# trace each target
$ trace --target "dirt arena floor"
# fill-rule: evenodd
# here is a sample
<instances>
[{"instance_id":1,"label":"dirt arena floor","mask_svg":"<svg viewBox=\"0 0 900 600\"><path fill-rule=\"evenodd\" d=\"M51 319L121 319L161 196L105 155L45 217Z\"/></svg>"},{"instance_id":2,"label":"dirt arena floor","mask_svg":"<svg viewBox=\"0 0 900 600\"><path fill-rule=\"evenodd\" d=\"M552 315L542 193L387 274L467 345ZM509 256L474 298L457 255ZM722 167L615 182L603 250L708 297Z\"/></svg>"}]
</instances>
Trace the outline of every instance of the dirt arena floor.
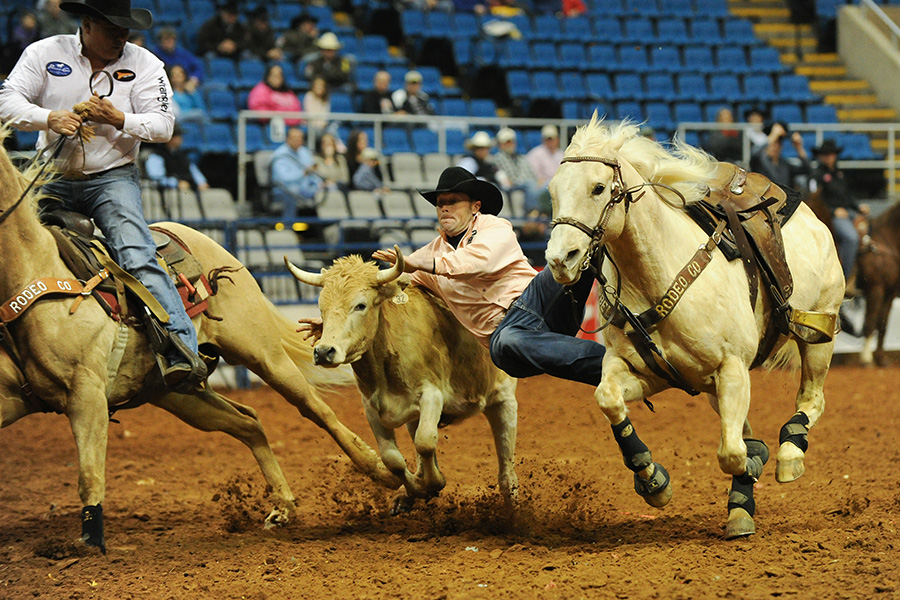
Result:
<instances>
[{"instance_id":1,"label":"dirt arena floor","mask_svg":"<svg viewBox=\"0 0 900 600\"><path fill-rule=\"evenodd\" d=\"M496 464L486 419L477 417L442 430L438 455L448 484L441 496L398 518L387 514L393 492L380 489L357 473L331 440L267 388L231 393L232 398L256 407L298 500L299 514L291 525L269 531L260 527L269 508L263 480L248 450L229 437L198 432L151 406L117 414L111 425L106 503L107 556L73 543L80 531L76 454L66 418L54 415L31 416L0 432L0 598L193 600L331 598L363 599L554 598L649 599L900 598L900 470L900 382L900 367L867 370L849 366L833 368L827 381L827 413L811 433L806 474L794 484L778 484L773 477L779 427L792 413L797 380L791 373L754 374L751 421L774 455L756 489L757 535L735 541L722 540L729 480L717 467L718 420L704 399L672 391L654 397L655 414L642 404L632 405L631 417L641 436L672 475L675 497L663 511L649 507L633 492L631 477L588 387L543 377L520 381L517 463L523 506L515 515L502 507L496 487ZM338 415L372 443L355 389L347 389L330 399Z\"/></svg>"}]
</instances>

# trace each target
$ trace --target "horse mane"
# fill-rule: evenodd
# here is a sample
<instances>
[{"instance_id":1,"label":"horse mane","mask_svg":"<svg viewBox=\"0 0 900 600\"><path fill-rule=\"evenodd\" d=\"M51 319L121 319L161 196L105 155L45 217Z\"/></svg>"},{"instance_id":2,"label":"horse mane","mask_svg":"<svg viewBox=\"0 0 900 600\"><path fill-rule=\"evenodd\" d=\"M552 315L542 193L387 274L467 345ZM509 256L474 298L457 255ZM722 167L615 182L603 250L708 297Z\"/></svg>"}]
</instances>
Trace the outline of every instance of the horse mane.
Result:
<instances>
[{"instance_id":1,"label":"horse mane","mask_svg":"<svg viewBox=\"0 0 900 600\"><path fill-rule=\"evenodd\" d=\"M577 129L566 151L564 156L599 156L603 158L620 158L632 165L645 181L665 184L681 192L688 202L699 200L706 192L708 183L714 176L718 163L710 154L674 138L671 151L658 142L641 135L639 125L627 119L617 123L605 123L595 111L589 123ZM672 195L664 189L657 188L658 192L665 195Z\"/></svg>"},{"instance_id":2,"label":"horse mane","mask_svg":"<svg viewBox=\"0 0 900 600\"><path fill-rule=\"evenodd\" d=\"M16 198L34 181L25 203L37 213L39 201L46 198L57 200L57 198L38 192L43 185L56 178L59 174L52 162L42 169L42 165L40 161L33 162L22 172L13 163L3 144L8 137L13 134L13 130L7 123L0 123L0 175L4 180L3 186L15 194Z\"/></svg>"},{"instance_id":3,"label":"horse mane","mask_svg":"<svg viewBox=\"0 0 900 600\"><path fill-rule=\"evenodd\" d=\"M893 232L900 231L900 203L895 203L889 208L877 217L873 219L870 224L870 230L873 234L880 231Z\"/></svg>"}]
</instances>

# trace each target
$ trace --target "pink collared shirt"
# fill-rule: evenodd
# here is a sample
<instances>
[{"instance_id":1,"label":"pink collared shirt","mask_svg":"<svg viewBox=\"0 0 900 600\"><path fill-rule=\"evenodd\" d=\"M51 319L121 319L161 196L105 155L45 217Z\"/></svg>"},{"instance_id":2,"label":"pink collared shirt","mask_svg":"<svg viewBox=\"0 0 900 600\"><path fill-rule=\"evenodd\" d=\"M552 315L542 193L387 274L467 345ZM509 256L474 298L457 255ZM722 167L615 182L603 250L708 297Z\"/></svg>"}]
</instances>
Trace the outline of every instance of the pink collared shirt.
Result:
<instances>
[{"instance_id":1,"label":"pink collared shirt","mask_svg":"<svg viewBox=\"0 0 900 600\"><path fill-rule=\"evenodd\" d=\"M455 250L443 232L429 244L410 255L429 265L434 258L435 272L417 271L412 274L413 282L428 288L444 301L457 319L485 345L512 303L524 290L536 273L524 255L509 221L492 215L477 213Z\"/></svg>"}]
</instances>

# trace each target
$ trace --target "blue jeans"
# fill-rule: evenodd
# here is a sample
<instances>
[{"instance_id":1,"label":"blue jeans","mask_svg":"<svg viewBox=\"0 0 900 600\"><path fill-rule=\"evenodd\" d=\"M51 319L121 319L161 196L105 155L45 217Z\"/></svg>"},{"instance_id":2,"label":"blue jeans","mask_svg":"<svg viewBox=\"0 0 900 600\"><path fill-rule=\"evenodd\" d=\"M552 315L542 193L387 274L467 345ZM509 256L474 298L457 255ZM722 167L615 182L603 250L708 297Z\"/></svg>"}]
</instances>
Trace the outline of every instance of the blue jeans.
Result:
<instances>
[{"instance_id":1,"label":"blue jeans","mask_svg":"<svg viewBox=\"0 0 900 600\"><path fill-rule=\"evenodd\" d=\"M848 277L855 265L859 244L859 236L853 222L854 213L850 211L850 216L843 218L833 218L832 225L837 249L845 279Z\"/></svg>"},{"instance_id":2,"label":"blue jeans","mask_svg":"<svg viewBox=\"0 0 900 600\"><path fill-rule=\"evenodd\" d=\"M493 362L511 376L521 378L545 373L560 378L595 385L600 383L605 347L596 342L575 337L584 318L585 306L594 280L587 272L572 286L563 286L554 280L549 269L544 269L531 282L520 297L513 302L505 316L490 338L490 351Z\"/></svg>"},{"instance_id":3,"label":"blue jeans","mask_svg":"<svg viewBox=\"0 0 900 600\"><path fill-rule=\"evenodd\" d=\"M104 234L113 259L126 271L136 277L160 303L170 316L166 329L178 336L193 352L197 353L197 334L185 311L182 301L172 281L155 259L155 245L143 215L139 174L137 166L127 165L109 171L88 180L59 179L43 186L42 193L62 199L64 208L90 216Z\"/></svg>"}]
</instances>

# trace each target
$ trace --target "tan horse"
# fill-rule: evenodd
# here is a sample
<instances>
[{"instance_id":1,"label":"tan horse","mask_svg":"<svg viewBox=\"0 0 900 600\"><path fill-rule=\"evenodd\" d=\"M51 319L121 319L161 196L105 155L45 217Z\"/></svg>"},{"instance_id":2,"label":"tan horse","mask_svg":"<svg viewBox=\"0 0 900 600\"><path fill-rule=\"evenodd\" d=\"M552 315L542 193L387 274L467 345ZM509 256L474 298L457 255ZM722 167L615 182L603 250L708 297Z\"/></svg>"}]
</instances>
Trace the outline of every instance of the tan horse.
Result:
<instances>
[{"instance_id":1,"label":"tan horse","mask_svg":"<svg viewBox=\"0 0 900 600\"><path fill-rule=\"evenodd\" d=\"M157 405L200 430L226 432L250 447L272 491L276 507L267 522L283 522L294 508L294 498L253 410L227 399L209 388L192 395L173 393L162 386L160 377L147 377L157 366L143 331L123 326L109 318L99 304L91 300L82 303L73 316L69 312L73 297L54 297L37 302L8 327L31 390L50 408L69 417L79 456L79 494L82 501L82 539L88 544L104 548L101 505L105 494L105 463L109 409L134 398ZM312 349L297 336L294 326L265 297L249 272L226 250L201 233L173 222L159 224L186 242L206 273L226 266L234 271L219 280L218 293L209 298L208 314L194 318L200 343L214 346L227 362L248 367L309 419L329 433L362 472L392 489L401 484L384 466L376 453L359 437L342 424L316 391L318 385L351 383L350 374L336 375L313 366ZM0 255L4 265L0 281L0 303L18 294L35 279L46 277L72 279L72 275L59 256L53 236L40 224L31 193L19 205L29 181L15 168L4 149L0 148ZM0 428L40 409L22 399L18 386L10 382L20 376L5 355L0 357Z\"/></svg>"},{"instance_id":2,"label":"tan horse","mask_svg":"<svg viewBox=\"0 0 900 600\"><path fill-rule=\"evenodd\" d=\"M664 317L649 330L653 341L686 382L685 388L705 393L720 417L721 435L717 456L721 470L733 477L726 536L730 538L754 533L752 487L769 455L765 443L754 438L747 418L751 396L749 371L767 330L772 304L767 294L758 294L754 310L749 299L748 278L740 260L728 261L714 242L683 210L682 203L701 200L720 166L710 155L679 143L673 153L641 135L634 124L605 125L595 115L589 124L578 129L551 184L554 226L546 253L547 263L557 281L566 285L578 280L595 250L609 252L602 270L611 290L618 288L618 299L636 315L655 306ZM595 398L611 424L627 464L635 473L636 490L651 504L661 508L672 496L668 474L656 463L628 420L626 402L643 399L674 385L648 365L628 327L606 327L607 352ZM835 319L844 293L844 282L832 236L807 206L803 203L783 226L784 252L795 285L789 302L794 309L825 313L828 319ZM793 481L803 473L808 429L815 425L824 410L823 388L833 349L833 341L812 344L796 338L802 369L795 414L781 430L776 477L779 482ZM693 259L699 256L710 261L700 274ZM769 356L784 347L789 337L781 335ZM653 366L665 371L659 356L651 353ZM679 191L683 199L668 189L649 184L665 184ZM688 274L697 275L690 287L684 286Z\"/></svg>"}]
</instances>

